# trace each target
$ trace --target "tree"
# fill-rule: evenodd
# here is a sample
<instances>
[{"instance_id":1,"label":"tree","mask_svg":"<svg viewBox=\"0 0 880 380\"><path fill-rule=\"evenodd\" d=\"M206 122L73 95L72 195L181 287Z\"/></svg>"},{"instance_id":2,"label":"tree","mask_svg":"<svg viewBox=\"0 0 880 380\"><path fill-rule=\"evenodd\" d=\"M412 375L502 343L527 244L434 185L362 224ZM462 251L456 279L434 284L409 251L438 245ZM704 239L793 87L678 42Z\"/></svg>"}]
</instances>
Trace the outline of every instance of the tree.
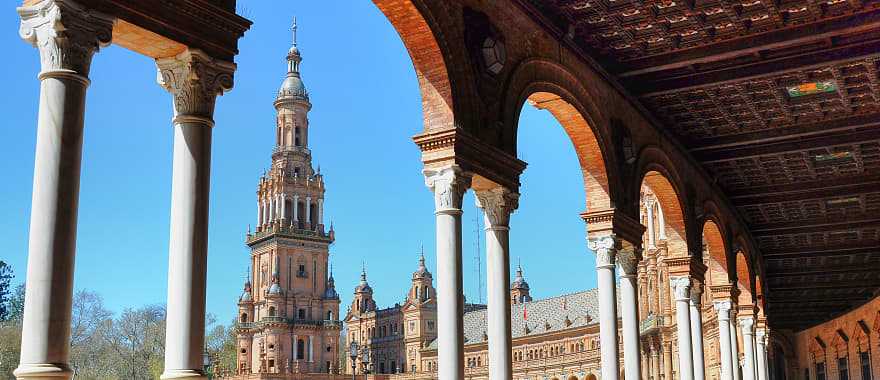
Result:
<instances>
[{"instance_id":1,"label":"tree","mask_svg":"<svg viewBox=\"0 0 880 380\"><path fill-rule=\"evenodd\" d=\"M112 351L106 343L107 337L113 327L112 313L104 307L102 297L96 293L80 289L74 296L72 307L70 357L70 364L78 378L99 379L105 379L114 378L115 359Z\"/></svg>"},{"instance_id":2,"label":"tree","mask_svg":"<svg viewBox=\"0 0 880 380\"><path fill-rule=\"evenodd\" d=\"M165 307L160 305L151 305L136 309L125 309L118 319L114 322L107 339L108 343L118 360L116 367L117 371L116 378L124 378L133 380L158 378L162 371L164 351L165 325Z\"/></svg>"},{"instance_id":3,"label":"tree","mask_svg":"<svg viewBox=\"0 0 880 380\"><path fill-rule=\"evenodd\" d=\"M221 373L224 371L234 371L237 367L237 338L236 331L238 327L238 322L234 317L229 327L220 324L210 329L206 339L207 351L214 361L213 366L214 373Z\"/></svg>"},{"instance_id":4,"label":"tree","mask_svg":"<svg viewBox=\"0 0 880 380\"><path fill-rule=\"evenodd\" d=\"M14 276L12 269L8 264L1 260L0 261L0 321L5 321L8 317L9 311L9 307L8 303L10 295L10 285L11 281Z\"/></svg>"},{"instance_id":5,"label":"tree","mask_svg":"<svg viewBox=\"0 0 880 380\"><path fill-rule=\"evenodd\" d=\"M8 302L9 307L8 310L8 316L7 321L13 323L20 325L23 318L25 294L25 284L23 283L17 286Z\"/></svg>"}]
</instances>

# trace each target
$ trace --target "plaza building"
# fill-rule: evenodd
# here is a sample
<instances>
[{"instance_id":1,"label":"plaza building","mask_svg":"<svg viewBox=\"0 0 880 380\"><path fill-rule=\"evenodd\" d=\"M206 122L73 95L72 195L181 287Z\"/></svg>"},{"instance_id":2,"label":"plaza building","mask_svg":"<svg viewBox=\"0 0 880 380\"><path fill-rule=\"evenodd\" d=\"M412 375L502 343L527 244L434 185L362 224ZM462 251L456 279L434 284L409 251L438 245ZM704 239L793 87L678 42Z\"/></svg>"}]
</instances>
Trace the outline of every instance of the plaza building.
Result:
<instances>
[{"instance_id":1,"label":"plaza building","mask_svg":"<svg viewBox=\"0 0 880 380\"><path fill-rule=\"evenodd\" d=\"M337 298L326 257L335 233L323 225L323 177L312 168L308 145L308 95L299 76L300 53L295 47L288 54L288 72L275 103L278 123L272 166L258 185L258 227L246 237L251 250L252 279L240 297L239 378L343 378L353 357L356 372L376 377L596 380L644 379L653 380L874 380L880 377L880 87L880 10L876 2L857 0L492 0L373 0L400 37L412 61L423 105L422 131L412 139L421 152L427 201L434 204L437 269L408 301L418 316L402 311L378 312L365 277L348 323L361 326L356 347L342 341ZM212 134L229 127L214 124L216 98L233 87L239 41L252 23L236 13L236 0L24 0L19 9L21 37L39 52L39 99L22 340L17 379L70 379L69 350L85 106L92 56L111 43L156 60L159 85L170 93L173 147L164 379L206 379L210 370L203 360L210 172ZM583 249L598 277L594 306L561 296L529 301L511 294L509 241L510 227L520 197L530 196L519 184L527 163L519 159L518 120L525 105L548 111L568 134L586 195L570 212L581 216L588 236ZM464 303L462 277L462 201L471 190L485 216L487 303L479 308ZM412 339L386 335L407 329L409 316L426 322ZM372 348L384 350L385 373L402 367L399 374L377 374ZM582 320L559 323L559 299ZM384 326L386 337L372 337Z\"/></svg>"}]
</instances>

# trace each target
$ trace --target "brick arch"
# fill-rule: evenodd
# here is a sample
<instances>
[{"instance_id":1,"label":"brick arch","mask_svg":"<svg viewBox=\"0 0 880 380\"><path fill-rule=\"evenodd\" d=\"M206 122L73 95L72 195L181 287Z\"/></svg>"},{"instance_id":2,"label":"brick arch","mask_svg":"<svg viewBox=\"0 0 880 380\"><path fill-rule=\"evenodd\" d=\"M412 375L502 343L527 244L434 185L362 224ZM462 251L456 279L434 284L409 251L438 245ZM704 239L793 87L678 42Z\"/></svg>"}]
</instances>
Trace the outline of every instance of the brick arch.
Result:
<instances>
[{"instance_id":1,"label":"brick arch","mask_svg":"<svg viewBox=\"0 0 880 380\"><path fill-rule=\"evenodd\" d=\"M728 247L722 231L717 221L713 216L705 220L703 224L702 235L702 239L706 246L708 257L708 268L710 272L709 279L709 285L726 285L731 283L731 275L728 263Z\"/></svg>"},{"instance_id":2,"label":"brick arch","mask_svg":"<svg viewBox=\"0 0 880 380\"><path fill-rule=\"evenodd\" d=\"M735 254L736 275L737 285L740 292L738 304L743 305L754 304L753 289L753 272L744 250L738 249Z\"/></svg>"},{"instance_id":3,"label":"brick arch","mask_svg":"<svg viewBox=\"0 0 880 380\"><path fill-rule=\"evenodd\" d=\"M434 11L419 0L374 0L374 3L386 17L398 33L412 61L418 80L422 100L424 127L425 131L453 128L456 124L455 115L468 114L457 110L455 100L463 98L455 93L450 68L456 66L454 56L448 53L453 50L448 48L439 26L440 20L444 15L442 11ZM444 6L439 3L435 8Z\"/></svg>"},{"instance_id":4,"label":"brick arch","mask_svg":"<svg viewBox=\"0 0 880 380\"><path fill-rule=\"evenodd\" d=\"M669 245L670 256L682 256L691 254L693 250L688 249L689 242L698 241L688 236L696 232L698 237L701 231L692 231L688 228L690 220L684 201L686 195L682 180L676 169L675 165L661 148L654 146L647 146L640 151L636 164L637 175L633 186L627 187L634 192L641 191L641 186L646 186L654 192L660 204L666 227L666 237L680 239L681 246L675 246ZM629 199L640 199L636 196Z\"/></svg>"},{"instance_id":5,"label":"brick arch","mask_svg":"<svg viewBox=\"0 0 880 380\"><path fill-rule=\"evenodd\" d=\"M517 153L517 127L522 108L527 101L537 108L549 111L562 126L571 140L580 164L584 182L586 197L586 210L593 211L612 208L620 187L610 135L606 125L599 121L604 120L586 89L577 84L581 83L575 75L559 64L541 59L530 59L522 62L513 71L505 87L504 99L500 112L503 126L500 144L502 149L512 154Z\"/></svg>"}]
</instances>

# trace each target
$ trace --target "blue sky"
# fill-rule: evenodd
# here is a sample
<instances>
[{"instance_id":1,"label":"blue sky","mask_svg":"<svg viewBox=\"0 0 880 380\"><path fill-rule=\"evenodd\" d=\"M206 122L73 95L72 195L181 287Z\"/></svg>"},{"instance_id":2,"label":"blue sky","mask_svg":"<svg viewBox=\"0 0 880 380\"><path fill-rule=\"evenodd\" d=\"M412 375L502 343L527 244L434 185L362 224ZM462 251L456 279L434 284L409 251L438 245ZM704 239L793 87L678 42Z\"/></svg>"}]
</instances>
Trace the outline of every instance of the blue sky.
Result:
<instances>
[{"instance_id":1,"label":"blue sky","mask_svg":"<svg viewBox=\"0 0 880 380\"><path fill-rule=\"evenodd\" d=\"M274 133L273 99L285 72L284 56L290 44L290 20L297 15L304 81L311 94L310 142L316 164L320 166L327 185L325 217L334 221L338 240L331 248L331 259L344 314L364 260L379 306L389 306L403 299L422 243L425 247L429 269L435 271L433 202L422 176L418 150L410 138L421 130L421 106L416 77L409 58L396 32L370 0L337 2L241 2L242 14L255 22L241 41L234 90L218 99L215 116L211 194L207 309L224 322L232 319L248 263L248 252L242 240L248 225L256 219L255 192L258 175L269 165ZM164 303L166 297L172 139L170 95L157 85L155 64L149 59L114 45L99 52L93 62L88 93L79 216L75 288L98 291L112 311L153 303ZM549 113L525 106L520 123L520 158L530 163L523 177L520 205L511 222L512 266L520 259L535 298L596 287L594 257L586 248L584 223L577 216L584 208L583 185L574 151L564 131ZM39 59L37 50L17 37L19 18L10 5L0 15L0 43L5 49L5 70L0 70L0 79L10 90L0 106L4 121L0 126L0 160L5 178L0 189L0 239L6 244L0 258L11 264L20 283L25 275L39 88ZM469 301L479 300L476 258L476 209L470 192L464 206L465 293Z\"/></svg>"}]
</instances>

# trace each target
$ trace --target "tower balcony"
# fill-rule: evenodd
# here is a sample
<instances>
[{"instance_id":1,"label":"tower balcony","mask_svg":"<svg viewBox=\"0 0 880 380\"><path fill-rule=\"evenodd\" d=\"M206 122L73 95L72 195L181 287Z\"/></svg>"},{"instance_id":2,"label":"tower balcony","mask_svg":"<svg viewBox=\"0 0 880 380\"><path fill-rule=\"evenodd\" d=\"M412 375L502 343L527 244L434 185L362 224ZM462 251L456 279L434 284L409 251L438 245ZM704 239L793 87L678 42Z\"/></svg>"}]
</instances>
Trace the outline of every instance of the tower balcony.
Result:
<instances>
[{"instance_id":1,"label":"tower balcony","mask_svg":"<svg viewBox=\"0 0 880 380\"><path fill-rule=\"evenodd\" d=\"M246 235L246 244L251 245L277 237L279 238L298 239L314 241L318 242L331 243L334 241L334 235L332 231L325 232L323 224L312 226L307 226L303 224L291 226L283 226L277 223L273 223L257 231ZM310 228L299 228L301 227L312 227Z\"/></svg>"}]
</instances>

